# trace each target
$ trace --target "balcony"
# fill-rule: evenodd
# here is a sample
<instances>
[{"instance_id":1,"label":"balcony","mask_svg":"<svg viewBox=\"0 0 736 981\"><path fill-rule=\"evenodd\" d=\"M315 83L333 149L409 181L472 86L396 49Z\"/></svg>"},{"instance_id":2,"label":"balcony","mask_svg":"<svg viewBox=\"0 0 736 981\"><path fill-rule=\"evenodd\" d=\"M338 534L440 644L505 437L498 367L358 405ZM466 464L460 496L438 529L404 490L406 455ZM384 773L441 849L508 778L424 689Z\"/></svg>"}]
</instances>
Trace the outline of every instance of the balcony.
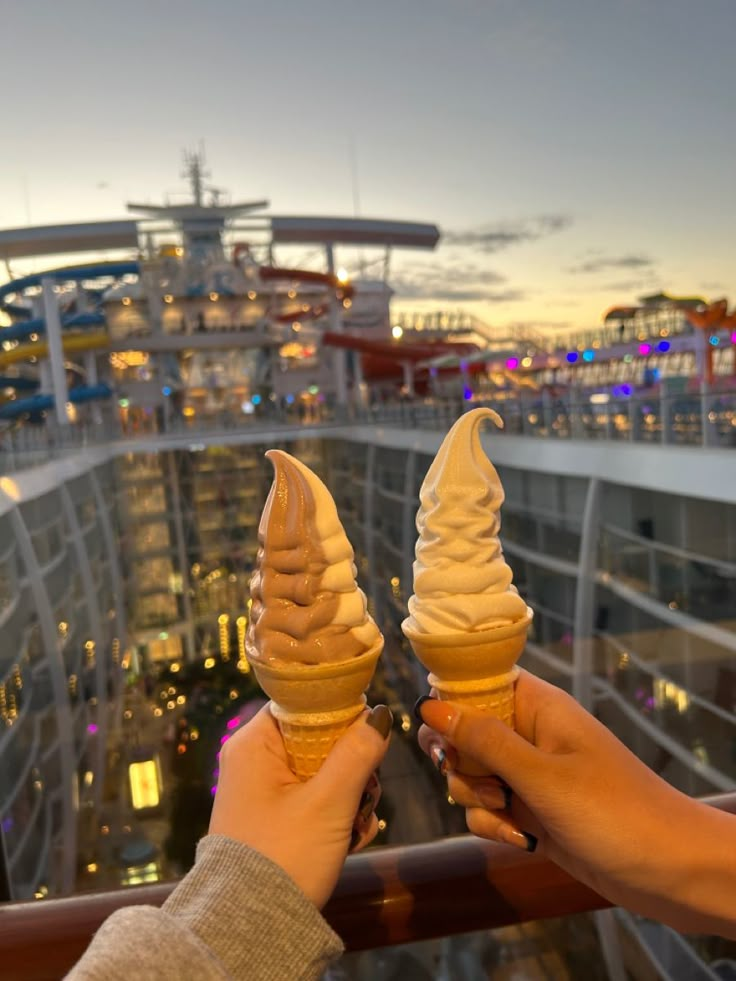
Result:
<instances>
[{"instance_id":1,"label":"balcony","mask_svg":"<svg viewBox=\"0 0 736 981\"><path fill-rule=\"evenodd\" d=\"M327 919L346 944L347 951L360 951L604 909L611 904L544 858L466 835L422 845L376 849L348 858L334 894L324 911ZM114 910L131 905L162 905L175 883L121 889L114 892L81 894L69 898L0 905L0 960L3 976L19 981L46 981L63 976L82 954L97 928ZM736 814L736 793L707 799L709 804Z\"/></svg>"}]
</instances>

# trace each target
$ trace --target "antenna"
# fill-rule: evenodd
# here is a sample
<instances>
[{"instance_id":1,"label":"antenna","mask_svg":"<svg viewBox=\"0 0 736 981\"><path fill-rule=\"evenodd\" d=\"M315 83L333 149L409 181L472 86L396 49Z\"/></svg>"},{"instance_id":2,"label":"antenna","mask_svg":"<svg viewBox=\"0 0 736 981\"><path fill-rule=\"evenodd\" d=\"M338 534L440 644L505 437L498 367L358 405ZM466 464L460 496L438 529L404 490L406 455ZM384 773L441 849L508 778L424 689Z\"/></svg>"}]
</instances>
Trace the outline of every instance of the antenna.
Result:
<instances>
[{"instance_id":1,"label":"antenna","mask_svg":"<svg viewBox=\"0 0 736 981\"><path fill-rule=\"evenodd\" d=\"M210 176L208 172L204 169L204 164L205 156L203 143L200 142L200 147L198 151L184 151L184 171L181 175L189 179L195 205L202 206L203 202L204 178Z\"/></svg>"}]
</instances>

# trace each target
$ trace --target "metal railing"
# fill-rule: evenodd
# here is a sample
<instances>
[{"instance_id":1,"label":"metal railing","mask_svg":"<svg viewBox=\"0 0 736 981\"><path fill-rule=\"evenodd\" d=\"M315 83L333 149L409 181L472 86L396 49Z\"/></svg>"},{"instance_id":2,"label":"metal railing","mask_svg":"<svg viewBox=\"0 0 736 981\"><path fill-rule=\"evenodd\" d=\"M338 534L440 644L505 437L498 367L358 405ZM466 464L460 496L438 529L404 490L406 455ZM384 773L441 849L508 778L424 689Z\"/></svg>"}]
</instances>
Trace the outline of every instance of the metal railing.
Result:
<instances>
[{"instance_id":1,"label":"metal railing","mask_svg":"<svg viewBox=\"0 0 736 981\"><path fill-rule=\"evenodd\" d=\"M369 849L366 853L348 858L334 894L324 910L325 917L352 952L592 911L609 907L610 903L544 858L466 835L422 845L394 848ZM100 924L116 910L134 904L161 905L175 886L174 882L101 893L82 894L67 898L0 905L0 973L17 981L46 981L63 976L82 954ZM736 814L736 793L705 799L710 805Z\"/></svg>"},{"instance_id":2,"label":"metal railing","mask_svg":"<svg viewBox=\"0 0 736 981\"><path fill-rule=\"evenodd\" d=\"M302 415L292 407L269 404L265 412L249 415L222 412L197 421L152 416L147 429L124 431L116 420L98 424L82 423L61 428L25 425L0 433L0 476L64 456L70 451L90 447L145 441L147 437L166 435L190 439L245 433L272 432L275 427L303 428L311 430L350 424L386 425L445 432L463 412L482 405L492 408L505 420L504 432L510 435L563 440L603 441L721 448L736 447L736 392L703 391L699 393L676 394L658 393L611 399L606 404L597 404L573 391L554 399L546 394L532 397L513 395L491 399L466 400L449 398L382 403L369 407L320 407L313 413Z\"/></svg>"}]
</instances>

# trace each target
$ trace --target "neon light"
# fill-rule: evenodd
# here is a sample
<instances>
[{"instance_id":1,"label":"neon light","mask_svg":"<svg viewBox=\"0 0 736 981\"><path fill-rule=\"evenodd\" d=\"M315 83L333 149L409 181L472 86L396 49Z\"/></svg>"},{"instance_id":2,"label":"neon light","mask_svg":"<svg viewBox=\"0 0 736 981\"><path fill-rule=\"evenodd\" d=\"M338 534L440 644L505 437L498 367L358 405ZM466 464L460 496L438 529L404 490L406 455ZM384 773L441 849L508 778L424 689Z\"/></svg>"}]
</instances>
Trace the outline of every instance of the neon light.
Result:
<instances>
[{"instance_id":1,"label":"neon light","mask_svg":"<svg viewBox=\"0 0 736 981\"><path fill-rule=\"evenodd\" d=\"M87 727L87 729L88 733L92 734L96 734L98 731L98 727L95 723L90 723Z\"/></svg>"},{"instance_id":2,"label":"neon light","mask_svg":"<svg viewBox=\"0 0 736 981\"><path fill-rule=\"evenodd\" d=\"M649 355L651 352L651 344L644 343L639 345L638 350L640 355Z\"/></svg>"},{"instance_id":3,"label":"neon light","mask_svg":"<svg viewBox=\"0 0 736 981\"><path fill-rule=\"evenodd\" d=\"M595 353L592 349L588 349L583 352L583 360L587 362L592 362L595 357Z\"/></svg>"},{"instance_id":4,"label":"neon light","mask_svg":"<svg viewBox=\"0 0 736 981\"><path fill-rule=\"evenodd\" d=\"M257 406L261 403L262 399L260 395L258 394L254 394L251 399L252 404Z\"/></svg>"},{"instance_id":5,"label":"neon light","mask_svg":"<svg viewBox=\"0 0 736 981\"><path fill-rule=\"evenodd\" d=\"M506 365L507 369L512 370L518 368L519 362L518 358L513 357L506 360Z\"/></svg>"},{"instance_id":6,"label":"neon light","mask_svg":"<svg viewBox=\"0 0 736 981\"><path fill-rule=\"evenodd\" d=\"M657 351L664 353L670 350L670 342L663 340L658 343L656 347Z\"/></svg>"},{"instance_id":7,"label":"neon light","mask_svg":"<svg viewBox=\"0 0 736 981\"><path fill-rule=\"evenodd\" d=\"M229 720L226 727L230 730L237 728L240 723L240 718L236 717Z\"/></svg>"},{"instance_id":8,"label":"neon light","mask_svg":"<svg viewBox=\"0 0 736 981\"><path fill-rule=\"evenodd\" d=\"M578 361L578 356L577 352L570 352L566 355L566 359L568 363L573 364Z\"/></svg>"},{"instance_id":9,"label":"neon light","mask_svg":"<svg viewBox=\"0 0 736 981\"><path fill-rule=\"evenodd\" d=\"M465 401L471 401L473 394L472 389L466 386L463 390L463 397Z\"/></svg>"},{"instance_id":10,"label":"neon light","mask_svg":"<svg viewBox=\"0 0 736 981\"><path fill-rule=\"evenodd\" d=\"M715 335L711 335L713 336L710 336L709 341L710 345L715 346L719 345L719 337Z\"/></svg>"}]
</instances>

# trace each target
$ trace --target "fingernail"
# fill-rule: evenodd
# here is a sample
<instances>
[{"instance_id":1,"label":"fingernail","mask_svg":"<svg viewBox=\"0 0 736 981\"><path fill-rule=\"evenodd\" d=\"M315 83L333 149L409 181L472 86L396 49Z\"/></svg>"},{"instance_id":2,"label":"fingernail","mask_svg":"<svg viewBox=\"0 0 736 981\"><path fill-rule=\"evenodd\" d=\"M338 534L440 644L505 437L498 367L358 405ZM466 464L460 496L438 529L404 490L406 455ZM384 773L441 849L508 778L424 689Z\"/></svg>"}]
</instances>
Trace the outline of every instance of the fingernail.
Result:
<instances>
[{"instance_id":1,"label":"fingernail","mask_svg":"<svg viewBox=\"0 0 736 981\"><path fill-rule=\"evenodd\" d=\"M415 710L422 721L437 732L441 734L448 733L453 727L459 715L458 710L449 704L430 697L425 696L416 703Z\"/></svg>"},{"instance_id":2,"label":"fingernail","mask_svg":"<svg viewBox=\"0 0 736 981\"><path fill-rule=\"evenodd\" d=\"M393 720L393 716L389 708L385 705L378 705L372 709L366 720L367 724L377 730L385 741L391 731Z\"/></svg>"},{"instance_id":3,"label":"fingernail","mask_svg":"<svg viewBox=\"0 0 736 981\"><path fill-rule=\"evenodd\" d=\"M497 834L499 839L504 842L526 851L531 854L536 850L538 843L538 839L532 834L519 831L509 825L501 825L498 829Z\"/></svg>"},{"instance_id":4,"label":"fingernail","mask_svg":"<svg viewBox=\"0 0 736 981\"><path fill-rule=\"evenodd\" d=\"M437 770L444 776L446 776L449 769L447 755L445 751L442 747L436 745L431 748L430 753L431 758Z\"/></svg>"},{"instance_id":5,"label":"fingernail","mask_svg":"<svg viewBox=\"0 0 736 981\"><path fill-rule=\"evenodd\" d=\"M359 818L366 822L369 819L374 809L374 799L372 795L366 791L362 795L359 806L358 813Z\"/></svg>"},{"instance_id":6,"label":"fingernail","mask_svg":"<svg viewBox=\"0 0 736 981\"><path fill-rule=\"evenodd\" d=\"M416 701L413 708L413 712L418 721L423 722L422 707L425 702L434 700L430 695L421 695Z\"/></svg>"}]
</instances>

